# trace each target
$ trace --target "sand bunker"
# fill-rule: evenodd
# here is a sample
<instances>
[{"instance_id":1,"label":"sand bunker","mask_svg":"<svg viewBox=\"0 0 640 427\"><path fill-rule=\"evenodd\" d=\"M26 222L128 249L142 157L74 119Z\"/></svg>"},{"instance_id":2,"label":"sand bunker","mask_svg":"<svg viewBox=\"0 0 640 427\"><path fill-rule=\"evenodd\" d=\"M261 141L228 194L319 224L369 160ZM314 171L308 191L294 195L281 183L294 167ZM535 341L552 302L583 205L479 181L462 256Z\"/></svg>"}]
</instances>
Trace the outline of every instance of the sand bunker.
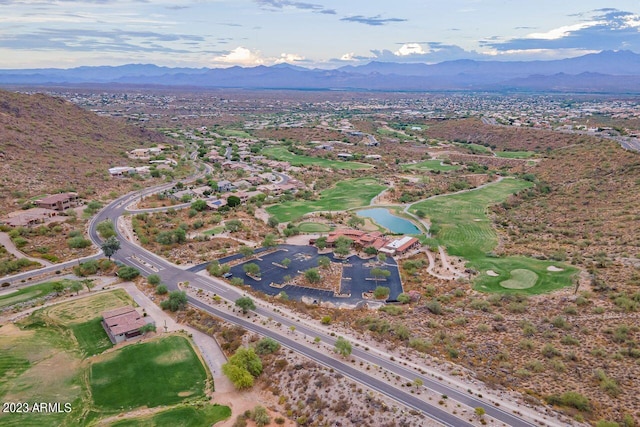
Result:
<instances>
[{"instance_id":1,"label":"sand bunker","mask_svg":"<svg viewBox=\"0 0 640 427\"><path fill-rule=\"evenodd\" d=\"M554 266L551 266L547 267L547 270L551 272L557 272L564 271L564 269Z\"/></svg>"},{"instance_id":2,"label":"sand bunker","mask_svg":"<svg viewBox=\"0 0 640 427\"><path fill-rule=\"evenodd\" d=\"M489 276L494 277L498 277L499 275L499 274L492 270L487 270L486 273Z\"/></svg>"}]
</instances>

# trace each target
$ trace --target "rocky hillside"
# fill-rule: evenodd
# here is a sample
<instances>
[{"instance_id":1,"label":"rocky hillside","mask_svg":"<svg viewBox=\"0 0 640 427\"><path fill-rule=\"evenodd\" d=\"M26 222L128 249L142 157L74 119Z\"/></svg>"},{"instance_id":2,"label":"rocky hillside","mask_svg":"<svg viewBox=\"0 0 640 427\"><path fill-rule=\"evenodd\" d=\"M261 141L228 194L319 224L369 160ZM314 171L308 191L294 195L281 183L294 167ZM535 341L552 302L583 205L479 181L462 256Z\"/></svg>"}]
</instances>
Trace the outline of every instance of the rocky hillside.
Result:
<instances>
[{"instance_id":1,"label":"rocky hillside","mask_svg":"<svg viewBox=\"0 0 640 427\"><path fill-rule=\"evenodd\" d=\"M94 198L96 194L106 194L123 184L109 178L107 170L111 166L131 164L126 155L127 151L142 146L165 141L163 136L112 119L99 116L59 99L40 94L29 95L4 91L0 91L0 213L17 208L23 199L61 190L75 190L85 197Z\"/></svg>"}]
</instances>

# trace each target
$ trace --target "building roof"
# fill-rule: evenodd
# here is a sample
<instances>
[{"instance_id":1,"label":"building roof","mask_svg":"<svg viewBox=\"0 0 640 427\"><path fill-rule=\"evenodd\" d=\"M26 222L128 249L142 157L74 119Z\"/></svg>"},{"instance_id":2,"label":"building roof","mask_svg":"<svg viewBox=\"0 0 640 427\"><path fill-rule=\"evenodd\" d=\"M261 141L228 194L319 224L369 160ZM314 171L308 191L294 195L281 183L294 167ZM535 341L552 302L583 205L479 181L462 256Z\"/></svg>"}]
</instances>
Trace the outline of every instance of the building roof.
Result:
<instances>
[{"instance_id":1,"label":"building roof","mask_svg":"<svg viewBox=\"0 0 640 427\"><path fill-rule=\"evenodd\" d=\"M68 193L64 193L54 194L43 198L36 201L36 202L46 204L54 204L60 202L66 201L72 198L77 198L79 194L70 192Z\"/></svg>"},{"instance_id":2,"label":"building roof","mask_svg":"<svg viewBox=\"0 0 640 427\"><path fill-rule=\"evenodd\" d=\"M146 323L142 316L131 306L126 306L117 309L106 311L102 313L103 320L105 324L114 336L123 334L129 332L135 331L143 327Z\"/></svg>"}]
</instances>

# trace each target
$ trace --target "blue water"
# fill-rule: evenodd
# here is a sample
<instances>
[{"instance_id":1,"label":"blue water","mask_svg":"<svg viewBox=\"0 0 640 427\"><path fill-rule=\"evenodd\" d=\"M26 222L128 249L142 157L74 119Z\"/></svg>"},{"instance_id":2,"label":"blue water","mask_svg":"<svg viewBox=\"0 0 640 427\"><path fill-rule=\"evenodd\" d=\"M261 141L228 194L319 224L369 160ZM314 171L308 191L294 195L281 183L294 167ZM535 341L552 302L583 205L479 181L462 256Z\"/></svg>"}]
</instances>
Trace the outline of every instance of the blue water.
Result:
<instances>
[{"instance_id":1,"label":"blue water","mask_svg":"<svg viewBox=\"0 0 640 427\"><path fill-rule=\"evenodd\" d=\"M362 210L356 212L359 216L371 218L380 225L390 230L391 232L399 234L420 234L420 231L414 224L407 220L391 214L389 210L382 208L375 208Z\"/></svg>"}]
</instances>

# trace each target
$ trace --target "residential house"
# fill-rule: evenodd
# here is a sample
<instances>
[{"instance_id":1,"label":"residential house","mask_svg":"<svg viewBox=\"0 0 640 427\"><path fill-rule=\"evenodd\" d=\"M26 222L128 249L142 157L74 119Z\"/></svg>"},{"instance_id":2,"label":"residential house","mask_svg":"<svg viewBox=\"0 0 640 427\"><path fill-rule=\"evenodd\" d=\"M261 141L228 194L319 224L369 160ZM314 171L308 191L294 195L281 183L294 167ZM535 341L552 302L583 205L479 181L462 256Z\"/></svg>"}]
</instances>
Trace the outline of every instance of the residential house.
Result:
<instances>
[{"instance_id":1,"label":"residential house","mask_svg":"<svg viewBox=\"0 0 640 427\"><path fill-rule=\"evenodd\" d=\"M9 213L3 221L4 224L11 227L29 227L46 222L52 218L56 217L58 213L54 210L42 208L30 208L32 209L23 210Z\"/></svg>"},{"instance_id":2,"label":"residential house","mask_svg":"<svg viewBox=\"0 0 640 427\"><path fill-rule=\"evenodd\" d=\"M227 192L231 191L236 188L234 186L230 181L226 180L222 180L217 182L218 187L218 191L223 192Z\"/></svg>"},{"instance_id":3,"label":"residential house","mask_svg":"<svg viewBox=\"0 0 640 427\"><path fill-rule=\"evenodd\" d=\"M127 175L127 176L133 173L135 173L135 168L126 166L124 167L117 167L109 168L108 170L111 176L114 177L119 177Z\"/></svg>"},{"instance_id":4,"label":"residential house","mask_svg":"<svg viewBox=\"0 0 640 427\"><path fill-rule=\"evenodd\" d=\"M81 203L79 197L77 193L70 192L66 193L55 194L35 201L36 206L40 208L49 209L61 212L66 210L77 206Z\"/></svg>"},{"instance_id":5,"label":"residential house","mask_svg":"<svg viewBox=\"0 0 640 427\"><path fill-rule=\"evenodd\" d=\"M208 200L206 201L207 207L208 209L213 210L217 210L221 207L227 205L227 200L225 199L218 199L216 200Z\"/></svg>"},{"instance_id":6,"label":"residential house","mask_svg":"<svg viewBox=\"0 0 640 427\"><path fill-rule=\"evenodd\" d=\"M102 315L102 324L112 343L116 344L141 335L141 328L148 324L155 324L152 318L143 316L134 308L130 306L123 307L103 312Z\"/></svg>"},{"instance_id":7,"label":"residential house","mask_svg":"<svg viewBox=\"0 0 640 427\"><path fill-rule=\"evenodd\" d=\"M237 189L246 189L252 186L252 184L246 180L239 180L232 183L232 185Z\"/></svg>"}]
</instances>

